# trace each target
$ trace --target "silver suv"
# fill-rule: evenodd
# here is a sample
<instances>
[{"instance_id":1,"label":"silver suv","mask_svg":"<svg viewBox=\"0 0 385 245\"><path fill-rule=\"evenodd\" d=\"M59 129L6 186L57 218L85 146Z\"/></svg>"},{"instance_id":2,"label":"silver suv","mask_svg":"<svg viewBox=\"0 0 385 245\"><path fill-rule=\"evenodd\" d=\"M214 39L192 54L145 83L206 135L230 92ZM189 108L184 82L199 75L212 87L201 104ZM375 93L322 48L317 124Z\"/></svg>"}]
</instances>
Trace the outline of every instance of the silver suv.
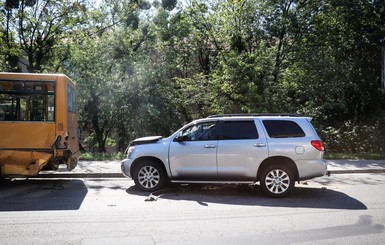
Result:
<instances>
[{"instance_id":1,"label":"silver suv","mask_svg":"<svg viewBox=\"0 0 385 245\"><path fill-rule=\"evenodd\" d=\"M180 183L241 183L252 184L258 182L265 193L274 197L284 197L294 188L294 182L324 175L326 171L326 163L323 159L324 145L310 122L311 118L301 117L297 115L258 114L246 115L240 115L218 115L194 121L186 125L167 138L159 136L152 136L137 139L131 142L127 150L127 158L121 162L121 169L123 174L128 177L132 177L137 187L144 191L154 191L163 188L167 182Z\"/></svg>"}]
</instances>

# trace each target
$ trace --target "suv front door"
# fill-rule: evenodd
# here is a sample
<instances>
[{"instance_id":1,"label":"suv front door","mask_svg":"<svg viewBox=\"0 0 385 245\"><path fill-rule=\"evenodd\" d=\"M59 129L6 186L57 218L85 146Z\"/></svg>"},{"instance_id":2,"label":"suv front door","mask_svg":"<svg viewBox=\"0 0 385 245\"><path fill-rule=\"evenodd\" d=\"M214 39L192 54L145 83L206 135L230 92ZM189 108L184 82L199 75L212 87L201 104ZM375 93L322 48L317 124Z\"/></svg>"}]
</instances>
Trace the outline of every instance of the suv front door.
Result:
<instances>
[{"instance_id":1,"label":"suv front door","mask_svg":"<svg viewBox=\"0 0 385 245\"><path fill-rule=\"evenodd\" d=\"M218 134L217 121L211 121L209 122L198 123L185 129L176 136L170 144L169 153L169 163L172 176L179 179L184 179L217 178L217 169L216 158L218 139Z\"/></svg>"},{"instance_id":2,"label":"suv front door","mask_svg":"<svg viewBox=\"0 0 385 245\"><path fill-rule=\"evenodd\" d=\"M258 166L268 155L268 150L267 141L260 122L257 120L229 120L223 122L222 131L218 145L217 153L218 175L222 178L238 180L255 180L256 178Z\"/></svg>"}]
</instances>

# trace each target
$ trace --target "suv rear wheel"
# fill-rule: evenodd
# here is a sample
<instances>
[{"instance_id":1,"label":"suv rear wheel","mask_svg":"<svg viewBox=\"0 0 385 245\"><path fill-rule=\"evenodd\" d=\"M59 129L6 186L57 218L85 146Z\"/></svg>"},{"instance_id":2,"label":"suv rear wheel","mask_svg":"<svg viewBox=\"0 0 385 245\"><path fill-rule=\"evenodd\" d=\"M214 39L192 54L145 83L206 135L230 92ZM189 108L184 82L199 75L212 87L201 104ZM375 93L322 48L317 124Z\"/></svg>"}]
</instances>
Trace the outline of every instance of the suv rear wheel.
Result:
<instances>
[{"instance_id":1,"label":"suv rear wheel","mask_svg":"<svg viewBox=\"0 0 385 245\"><path fill-rule=\"evenodd\" d=\"M263 191L268 195L274 197L282 197L286 196L290 192L291 192L294 187L294 175L292 171L289 167L282 165L273 165L265 168L261 174L260 183Z\"/></svg>"},{"instance_id":2,"label":"suv rear wheel","mask_svg":"<svg viewBox=\"0 0 385 245\"><path fill-rule=\"evenodd\" d=\"M140 190L150 192L155 191L160 189L165 185L166 181L166 175L164 170L158 163L151 161L147 161L139 164L135 169L133 177L135 184Z\"/></svg>"}]
</instances>

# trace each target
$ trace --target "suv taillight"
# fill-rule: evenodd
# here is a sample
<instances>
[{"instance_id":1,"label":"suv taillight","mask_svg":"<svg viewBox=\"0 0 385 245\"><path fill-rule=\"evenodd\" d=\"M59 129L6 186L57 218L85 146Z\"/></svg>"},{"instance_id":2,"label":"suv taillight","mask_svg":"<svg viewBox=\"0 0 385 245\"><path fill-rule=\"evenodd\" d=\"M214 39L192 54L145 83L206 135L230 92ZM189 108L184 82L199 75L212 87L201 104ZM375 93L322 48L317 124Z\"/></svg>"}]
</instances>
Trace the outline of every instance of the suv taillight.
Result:
<instances>
[{"instance_id":1,"label":"suv taillight","mask_svg":"<svg viewBox=\"0 0 385 245\"><path fill-rule=\"evenodd\" d=\"M312 146L316 148L316 149L320 151L324 151L324 147L323 142L322 140L312 140L311 142Z\"/></svg>"}]
</instances>

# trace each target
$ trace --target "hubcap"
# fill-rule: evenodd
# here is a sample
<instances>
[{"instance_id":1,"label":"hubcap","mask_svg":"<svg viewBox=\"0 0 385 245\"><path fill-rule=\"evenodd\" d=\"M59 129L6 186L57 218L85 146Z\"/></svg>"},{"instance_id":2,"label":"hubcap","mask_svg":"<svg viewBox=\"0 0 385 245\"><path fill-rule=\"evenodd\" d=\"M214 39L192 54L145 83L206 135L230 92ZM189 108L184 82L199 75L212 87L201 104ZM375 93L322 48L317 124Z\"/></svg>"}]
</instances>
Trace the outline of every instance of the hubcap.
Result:
<instances>
[{"instance_id":1,"label":"hubcap","mask_svg":"<svg viewBox=\"0 0 385 245\"><path fill-rule=\"evenodd\" d=\"M290 178L286 172L280 169L276 169L271 171L267 174L265 181L265 184L267 188L271 193L278 194L284 193L289 187L290 185Z\"/></svg>"},{"instance_id":2,"label":"hubcap","mask_svg":"<svg viewBox=\"0 0 385 245\"><path fill-rule=\"evenodd\" d=\"M148 189L155 187L159 182L160 180L160 175L159 171L155 168L151 166L146 166L142 168L141 168L138 174L138 180L140 184L144 187Z\"/></svg>"}]
</instances>

